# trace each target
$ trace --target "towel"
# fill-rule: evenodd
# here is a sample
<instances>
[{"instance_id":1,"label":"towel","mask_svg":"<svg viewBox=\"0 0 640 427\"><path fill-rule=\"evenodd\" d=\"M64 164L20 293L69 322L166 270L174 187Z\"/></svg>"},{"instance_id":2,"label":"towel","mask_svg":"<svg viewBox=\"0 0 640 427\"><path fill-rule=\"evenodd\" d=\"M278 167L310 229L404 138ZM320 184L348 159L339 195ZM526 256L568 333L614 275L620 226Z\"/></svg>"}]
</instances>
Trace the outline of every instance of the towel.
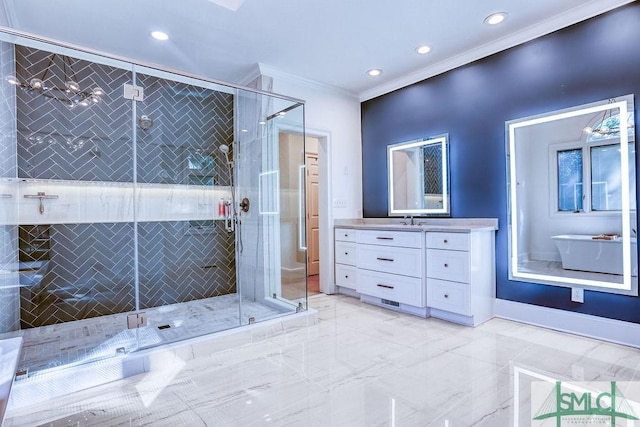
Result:
<instances>
[{"instance_id":1,"label":"towel","mask_svg":"<svg viewBox=\"0 0 640 427\"><path fill-rule=\"evenodd\" d=\"M615 233L604 233L592 237L593 240L615 240L620 237L619 236L619 235Z\"/></svg>"}]
</instances>

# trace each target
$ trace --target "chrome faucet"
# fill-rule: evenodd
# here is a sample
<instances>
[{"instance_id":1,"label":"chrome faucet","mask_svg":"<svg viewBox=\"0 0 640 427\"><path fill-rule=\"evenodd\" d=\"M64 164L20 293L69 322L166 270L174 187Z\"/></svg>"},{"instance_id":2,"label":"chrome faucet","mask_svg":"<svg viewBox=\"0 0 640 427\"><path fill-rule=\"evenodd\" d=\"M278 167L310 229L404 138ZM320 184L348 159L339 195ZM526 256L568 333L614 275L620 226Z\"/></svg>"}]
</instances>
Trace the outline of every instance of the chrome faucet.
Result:
<instances>
[{"instance_id":1,"label":"chrome faucet","mask_svg":"<svg viewBox=\"0 0 640 427\"><path fill-rule=\"evenodd\" d=\"M411 215L412 216L405 215L404 218L403 225L415 225L414 221L414 217ZM407 218L411 219L409 220L411 221L407 222Z\"/></svg>"}]
</instances>

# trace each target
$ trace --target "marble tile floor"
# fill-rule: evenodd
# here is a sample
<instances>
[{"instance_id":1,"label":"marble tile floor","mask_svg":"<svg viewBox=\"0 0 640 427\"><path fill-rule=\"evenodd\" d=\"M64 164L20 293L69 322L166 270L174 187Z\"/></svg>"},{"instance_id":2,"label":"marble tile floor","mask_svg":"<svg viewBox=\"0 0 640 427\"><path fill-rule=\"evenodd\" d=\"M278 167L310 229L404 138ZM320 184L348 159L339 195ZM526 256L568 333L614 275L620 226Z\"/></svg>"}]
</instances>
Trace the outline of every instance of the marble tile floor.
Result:
<instances>
[{"instance_id":1,"label":"marble tile floor","mask_svg":"<svg viewBox=\"0 0 640 427\"><path fill-rule=\"evenodd\" d=\"M127 330L127 313L116 314L22 330L1 335L1 339L22 336L24 340L18 371L27 369L30 376L60 366L70 366L108 358L119 352L129 352L138 348L146 348L233 328L239 325L238 294L231 294L169 305L143 310L148 316L148 326L137 330ZM257 321L269 319L282 315L283 312L262 304L243 299L242 306L242 323L247 325L249 317L254 317ZM158 329L167 325L171 328ZM296 312L293 305L290 312Z\"/></svg>"},{"instance_id":2,"label":"marble tile floor","mask_svg":"<svg viewBox=\"0 0 640 427\"><path fill-rule=\"evenodd\" d=\"M438 426L443 427L492 426L530 426L537 410L531 406L540 396L530 391L536 382L553 387L553 381L598 383L611 381L639 383L640 350L496 318L476 328L465 327L432 318L424 319L365 304L353 297L320 295L309 297L310 306L318 311L318 323L270 338L181 363L166 371L138 375L36 405L9 411L4 426L268 426ZM635 392L633 406L640 415L640 396Z\"/></svg>"}]
</instances>

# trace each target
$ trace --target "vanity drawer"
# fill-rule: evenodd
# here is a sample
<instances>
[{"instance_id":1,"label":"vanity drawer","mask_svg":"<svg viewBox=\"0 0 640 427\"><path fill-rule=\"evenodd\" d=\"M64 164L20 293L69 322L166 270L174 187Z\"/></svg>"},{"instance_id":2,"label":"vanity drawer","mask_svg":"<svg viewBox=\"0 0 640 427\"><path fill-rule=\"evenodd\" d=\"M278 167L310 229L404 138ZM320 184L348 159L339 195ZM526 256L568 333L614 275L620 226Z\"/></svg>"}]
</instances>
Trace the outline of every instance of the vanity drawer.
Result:
<instances>
[{"instance_id":1,"label":"vanity drawer","mask_svg":"<svg viewBox=\"0 0 640 427\"><path fill-rule=\"evenodd\" d=\"M356 286L357 268L354 266L339 264L335 264L335 284L342 287L350 288L355 290Z\"/></svg>"},{"instance_id":2,"label":"vanity drawer","mask_svg":"<svg viewBox=\"0 0 640 427\"><path fill-rule=\"evenodd\" d=\"M341 264L356 265L356 243L348 242L335 242L335 262Z\"/></svg>"},{"instance_id":3,"label":"vanity drawer","mask_svg":"<svg viewBox=\"0 0 640 427\"><path fill-rule=\"evenodd\" d=\"M464 284L428 278L427 281L427 299L429 307L468 316L471 316L469 286Z\"/></svg>"},{"instance_id":4,"label":"vanity drawer","mask_svg":"<svg viewBox=\"0 0 640 427\"><path fill-rule=\"evenodd\" d=\"M422 277L422 267L421 250L412 248L389 247L383 246L358 244L357 261L358 268L363 268L368 270L372 270L409 276Z\"/></svg>"},{"instance_id":5,"label":"vanity drawer","mask_svg":"<svg viewBox=\"0 0 640 427\"><path fill-rule=\"evenodd\" d=\"M377 230L358 230L357 235L357 241L362 244L379 245L391 246L407 248L420 248L422 245L422 231L399 231Z\"/></svg>"},{"instance_id":6,"label":"vanity drawer","mask_svg":"<svg viewBox=\"0 0 640 427\"><path fill-rule=\"evenodd\" d=\"M393 301L418 307L424 307L424 293L421 279L417 278L403 276L358 269L356 291L362 294L368 295Z\"/></svg>"},{"instance_id":7,"label":"vanity drawer","mask_svg":"<svg viewBox=\"0 0 640 427\"><path fill-rule=\"evenodd\" d=\"M426 248L444 249L464 251L469 251L469 233L438 232L426 232Z\"/></svg>"},{"instance_id":8,"label":"vanity drawer","mask_svg":"<svg viewBox=\"0 0 640 427\"><path fill-rule=\"evenodd\" d=\"M428 249L426 257L427 261L426 266L427 271L426 275L428 277L458 282L469 283L470 279L469 252L465 252L448 250Z\"/></svg>"},{"instance_id":9,"label":"vanity drawer","mask_svg":"<svg viewBox=\"0 0 640 427\"><path fill-rule=\"evenodd\" d=\"M340 228L335 228L334 231L334 239L337 241L341 241L356 242L356 230L354 229Z\"/></svg>"}]
</instances>

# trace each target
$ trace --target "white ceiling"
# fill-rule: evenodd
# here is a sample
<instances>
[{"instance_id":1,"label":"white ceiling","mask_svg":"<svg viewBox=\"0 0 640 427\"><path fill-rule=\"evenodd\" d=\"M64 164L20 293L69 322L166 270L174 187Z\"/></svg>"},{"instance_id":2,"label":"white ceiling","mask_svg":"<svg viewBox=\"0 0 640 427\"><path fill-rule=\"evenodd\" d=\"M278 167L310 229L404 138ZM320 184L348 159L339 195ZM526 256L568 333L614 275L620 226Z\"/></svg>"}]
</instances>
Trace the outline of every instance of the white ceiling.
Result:
<instances>
[{"instance_id":1,"label":"white ceiling","mask_svg":"<svg viewBox=\"0 0 640 427\"><path fill-rule=\"evenodd\" d=\"M0 24L19 30L78 45L233 83L244 83L247 77L256 72L258 64L274 73L284 73L339 89L362 99L368 99L499 51L627 3L633 0L90 0L2 0ZM492 28L482 22L485 17L496 10L510 14L503 24ZM169 41L161 42L149 37L150 30L161 29L170 35ZM419 55L413 51L419 44L429 44L433 49L428 55ZM374 78L365 74L370 68L383 68L383 75Z\"/></svg>"}]
</instances>

